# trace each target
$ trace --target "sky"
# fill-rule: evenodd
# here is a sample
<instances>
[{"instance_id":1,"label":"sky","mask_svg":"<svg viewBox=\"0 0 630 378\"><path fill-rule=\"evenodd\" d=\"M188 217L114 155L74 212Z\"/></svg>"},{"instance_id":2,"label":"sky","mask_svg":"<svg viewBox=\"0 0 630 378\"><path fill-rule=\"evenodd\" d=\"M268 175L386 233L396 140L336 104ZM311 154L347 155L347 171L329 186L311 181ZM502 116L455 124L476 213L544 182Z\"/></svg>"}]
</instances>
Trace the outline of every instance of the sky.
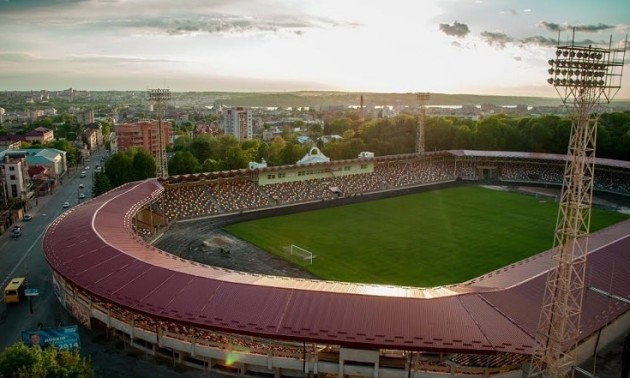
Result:
<instances>
[{"instance_id":1,"label":"sky","mask_svg":"<svg viewBox=\"0 0 630 378\"><path fill-rule=\"evenodd\" d=\"M82 90L143 90L156 87L169 88L173 91L273 91L324 90L366 92L430 92L555 97L554 87L547 84L547 60L553 57L559 30L562 42L571 37L571 27L577 28L575 40L589 44L608 44L611 36L616 47L630 31L630 1L624 0L343 0L0 0L0 90L58 90L71 87ZM626 75L617 98L630 99L630 72L626 63Z\"/></svg>"}]
</instances>

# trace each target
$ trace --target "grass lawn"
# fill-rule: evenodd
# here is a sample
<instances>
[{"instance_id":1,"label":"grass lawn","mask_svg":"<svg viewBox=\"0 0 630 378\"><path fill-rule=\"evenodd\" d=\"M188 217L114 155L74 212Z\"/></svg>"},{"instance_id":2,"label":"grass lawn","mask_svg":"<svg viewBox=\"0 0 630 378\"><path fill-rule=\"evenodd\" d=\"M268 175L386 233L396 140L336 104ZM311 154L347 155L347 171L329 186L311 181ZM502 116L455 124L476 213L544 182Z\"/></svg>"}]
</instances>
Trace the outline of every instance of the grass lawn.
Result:
<instances>
[{"instance_id":1,"label":"grass lawn","mask_svg":"<svg viewBox=\"0 0 630 378\"><path fill-rule=\"evenodd\" d=\"M550 200L543 200L530 196L475 187L459 187L391 198L234 224L226 228L228 232L278 256L286 257L283 247L293 243L316 254L313 264L304 267L321 279L355 282L363 282L427 287L462 282L548 249L552 246L558 204ZM595 231L628 218L622 214L593 208L591 230Z\"/></svg>"}]
</instances>

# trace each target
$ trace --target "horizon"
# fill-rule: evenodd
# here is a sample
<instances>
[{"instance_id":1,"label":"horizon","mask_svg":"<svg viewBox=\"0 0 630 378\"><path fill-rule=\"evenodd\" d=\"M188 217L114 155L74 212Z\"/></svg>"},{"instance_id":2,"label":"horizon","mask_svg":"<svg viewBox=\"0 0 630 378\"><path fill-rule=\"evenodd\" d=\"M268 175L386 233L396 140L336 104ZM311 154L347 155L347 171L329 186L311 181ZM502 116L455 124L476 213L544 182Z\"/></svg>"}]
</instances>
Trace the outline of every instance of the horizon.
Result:
<instances>
[{"instance_id":1,"label":"horizon","mask_svg":"<svg viewBox=\"0 0 630 378\"><path fill-rule=\"evenodd\" d=\"M62 90L69 88L91 91L141 91L150 88L169 88L174 92L289 93L300 92L403 93L427 92L454 95L501 96L555 98L557 93L547 82L548 61L553 55L559 34L563 42L576 27L576 42L595 45L607 44L610 35L615 47L630 31L630 1L614 0L593 3L585 0L548 3L543 0L495 2L490 0L372 1L222 0L203 2L184 0L175 4L166 0L1 0L0 5L0 41L4 45L0 57L0 91ZM630 80L626 74L617 98L630 99Z\"/></svg>"}]
</instances>

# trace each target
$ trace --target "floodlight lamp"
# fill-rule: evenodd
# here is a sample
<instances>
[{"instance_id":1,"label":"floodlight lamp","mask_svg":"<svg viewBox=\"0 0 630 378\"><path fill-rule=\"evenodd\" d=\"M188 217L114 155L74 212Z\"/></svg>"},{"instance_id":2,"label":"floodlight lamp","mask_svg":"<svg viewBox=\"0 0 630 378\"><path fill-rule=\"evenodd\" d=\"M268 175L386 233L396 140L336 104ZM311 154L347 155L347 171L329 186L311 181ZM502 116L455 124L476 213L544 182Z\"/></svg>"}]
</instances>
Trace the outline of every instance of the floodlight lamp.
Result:
<instances>
[{"instance_id":1,"label":"floodlight lamp","mask_svg":"<svg viewBox=\"0 0 630 378\"><path fill-rule=\"evenodd\" d=\"M581 58L583 57L583 53L580 51L578 51L577 56L577 58Z\"/></svg>"},{"instance_id":2,"label":"floodlight lamp","mask_svg":"<svg viewBox=\"0 0 630 378\"><path fill-rule=\"evenodd\" d=\"M556 54L559 58L560 55L562 55L562 50L558 49L556 50Z\"/></svg>"},{"instance_id":3,"label":"floodlight lamp","mask_svg":"<svg viewBox=\"0 0 630 378\"><path fill-rule=\"evenodd\" d=\"M596 55L596 59L599 60L601 60L603 56L603 54L601 53L597 53Z\"/></svg>"},{"instance_id":4,"label":"floodlight lamp","mask_svg":"<svg viewBox=\"0 0 630 378\"><path fill-rule=\"evenodd\" d=\"M555 62L553 59L549 59L551 60L548 60L548 64L552 66L556 63Z\"/></svg>"},{"instance_id":5,"label":"floodlight lamp","mask_svg":"<svg viewBox=\"0 0 630 378\"><path fill-rule=\"evenodd\" d=\"M555 74L554 73L554 69L553 68L549 68L551 69L548 69L548 73L551 75Z\"/></svg>"},{"instance_id":6,"label":"floodlight lamp","mask_svg":"<svg viewBox=\"0 0 630 378\"><path fill-rule=\"evenodd\" d=\"M568 74L569 76L573 76L574 74L574 72L571 68L569 71L568 69Z\"/></svg>"},{"instance_id":7,"label":"floodlight lamp","mask_svg":"<svg viewBox=\"0 0 630 378\"><path fill-rule=\"evenodd\" d=\"M553 78L548 78L547 81L549 84L553 84L554 81Z\"/></svg>"},{"instance_id":8,"label":"floodlight lamp","mask_svg":"<svg viewBox=\"0 0 630 378\"><path fill-rule=\"evenodd\" d=\"M576 55L574 51L571 51L570 53L570 57L572 58L576 57L574 56Z\"/></svg>"},{"instance_id":9,"label":"floodlight lamp","mask_svg":"<svg viewBox=\"0 0 630 378\"><path fill-rule=\"evenodd\" d=\"M567 70L565 69L561 71L561 74L565 76L567 75Z\"/></svg>"},{"instance_id":10,"label":"floodlight lamp","mask_svg":"<svg viewBox=\"0 0 630 378\"><path fill-rule=\"evenodd\" d=\"M562 53L563 56L566 57L570 54L569 53L567 50L564 50Z\"/></svg>"}]
</instances>

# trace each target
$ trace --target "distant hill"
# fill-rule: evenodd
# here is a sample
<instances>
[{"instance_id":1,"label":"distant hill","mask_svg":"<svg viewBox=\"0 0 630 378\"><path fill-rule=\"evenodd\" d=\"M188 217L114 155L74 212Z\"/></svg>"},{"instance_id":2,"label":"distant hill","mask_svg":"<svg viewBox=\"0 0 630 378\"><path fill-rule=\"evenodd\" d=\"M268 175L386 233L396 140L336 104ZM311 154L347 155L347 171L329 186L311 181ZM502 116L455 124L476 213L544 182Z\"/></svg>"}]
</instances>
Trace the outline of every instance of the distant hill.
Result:
<instances>
[{"instance_id":1,"label":"distant hill","mask_svg":"<svg viewBox=\"0 0 630 378\"><path fill-rule=\"evenodd\" d=\"M207 96L209 101L219 100L229 106L276 106L287 107L341 105L359 105L361 95L363 95L365 105L417 105L416 93L370 93L348 92L327 92L305 91L302 92L286 92L276 93L256 92L182 92L175 95L181 99L192 96L199 98ZM555 106L561 104L560 100L556 98L505 96L431 93L431 98L427 104L432 105L478 105L482 104L511 105L526 104L532 106Z\"/></svg>"}]
</instances>

